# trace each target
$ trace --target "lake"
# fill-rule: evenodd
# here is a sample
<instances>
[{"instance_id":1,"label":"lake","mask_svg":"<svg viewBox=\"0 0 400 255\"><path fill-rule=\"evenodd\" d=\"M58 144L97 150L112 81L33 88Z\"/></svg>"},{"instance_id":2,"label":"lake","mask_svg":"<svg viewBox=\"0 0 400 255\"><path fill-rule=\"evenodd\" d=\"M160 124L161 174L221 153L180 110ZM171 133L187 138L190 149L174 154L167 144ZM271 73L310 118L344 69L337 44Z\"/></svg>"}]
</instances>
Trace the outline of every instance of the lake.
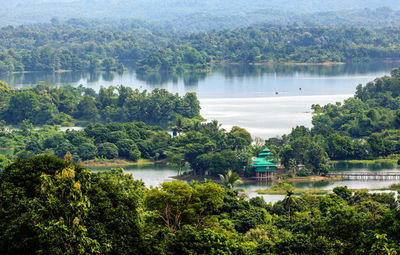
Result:
<instances>
[{"instance_id":1,"label":"lake","mask_svg":"<svg viewBox=\"0 0 400 255\"><path fill-rule=\"evenodd\" d=\"M399 180L375 180L371 179L367 180L363 179L359 179L355 180L328 181L310 182L300 182L292 183L293 186L299 189L304 189L308 190L317 189L323 189L332 191L334 187L341 186L347 186L352 189L362 189L385 188L389 187L392 184L399 183ZM135 165L123 167L125 171L131 173L134 179L142 179L147 187L156 186L165 181L173 181L173 176L177 176L177 168L169 166L161 165ZM354 172L365 171L400 171L400 167L395 165L385 164L366 164L340 163L334 165L334 171L350 171ZM245 183L238 186L238 188L244 189L246 193L249 197L259 196L255 191L259 189L265 189L271 186L272 182L261 182ZM275 202L284 198L284 195L262 195L267 202ZM107 170L109 168L95 167L89 168L90 170L97 171Z\"/></svg>"},{"instance_id":2,"label":"lake","mask_svg":"<svg viewBox=\"0 0 400 255\"><path fill-rule=\"evenodd\" d=\"M228 131L234 124L245 128L255 137L267 138L278 136L290 132L291 128L300 125L311 127L311 105L340 102L353 95L358 84L364 84L378 77L389 74L391 69L400 65L399 63L380 63L349 64L334 66L290 66L286 65L270 66L242 66L238 65L221 67L210 73L191 73L175 74L163 73L137 74L132 67L127 72L120 74L113 72L102 72L30 73L6 75L0 76L0 80L6 81L10 87L20 88L34 85L42 81L57 86L69 84L74 86L83 85L97 90L102 86L117 86L121 84L142 90L151 90L155 88L164 88L171 92L182 94L189 92L196 92L200 100L202 109L201 114L208 120L217 119Z\"/></svg>"}]
</instances>

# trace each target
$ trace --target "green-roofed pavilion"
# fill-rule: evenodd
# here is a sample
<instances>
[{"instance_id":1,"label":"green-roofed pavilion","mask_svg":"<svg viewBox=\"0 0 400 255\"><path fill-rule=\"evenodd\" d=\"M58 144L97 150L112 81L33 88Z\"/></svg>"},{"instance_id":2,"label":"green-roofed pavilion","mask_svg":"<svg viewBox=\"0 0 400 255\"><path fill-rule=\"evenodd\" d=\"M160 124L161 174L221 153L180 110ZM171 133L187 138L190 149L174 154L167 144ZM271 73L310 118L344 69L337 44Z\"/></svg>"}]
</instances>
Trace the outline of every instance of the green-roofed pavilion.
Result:
<instances>
[{"instance_id":1,"label":"green-roofed pavilion","mask_svg":"<svg viewBox=\"0 0 400 255\"><path fill-rule=\"evenodd\" d=\"M252 163L251 166L255 168L257 178L263 178L272 179L275 171L276 171L277 167L275 164L270 161L265 159L265 157L270 155L270 151L269 149L265 149L257 156L259 157L254 158Z\"/></svg>"}]
</instances>

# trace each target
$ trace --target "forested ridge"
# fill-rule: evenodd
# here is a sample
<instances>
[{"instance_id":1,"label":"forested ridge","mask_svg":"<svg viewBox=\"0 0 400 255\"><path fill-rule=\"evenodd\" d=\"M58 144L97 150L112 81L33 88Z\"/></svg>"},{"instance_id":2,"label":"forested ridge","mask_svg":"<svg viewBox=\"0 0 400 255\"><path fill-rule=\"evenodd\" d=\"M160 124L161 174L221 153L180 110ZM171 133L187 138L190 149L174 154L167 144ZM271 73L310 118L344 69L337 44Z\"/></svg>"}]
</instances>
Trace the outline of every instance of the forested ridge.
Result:
<instances>
[{"instance_id":1,"label":"forested ridge","mask_svg":"<svg viewBox=\"0 0 400 255\"><path fill-rule=\"evenodd\" d=\"M240 15L251 20L252 16L258 11L268 10L267 14L270 12L277 14L281 20L285 21L297 16L304 15L306 19L316 13L327 12L336 12L339 14L346 11L382 8L382 7L391 8L398 11L399 7L398 1L392 0L383 1L375 0L327 0L323 2L311 0L303 0L300 5L297 0L262 0L254 2L250 2L243 0L232 0L234 1L220 0L215 1L207 0L202 1L192 0L172 0L167 2L160 0L139 0L135 1L123 0L106 1L104 0L88 0L84 1L72 0L26 0L22 3L21 1L3 0L3 7L0 11L0 22L3 24L11 24L15 25L24 24L29 24L33 22L47 22L53 17L57 17L61 20L72 18L80 17L88 19L106 19L110 20L118 18L132 18L160 23L189 15L194 17L200 13L208 16L221 17L213 21L220 25L218 21L228 19ZM259 22L266 22L270 21L269 17L265 17ZM348 25L353 24L348 19ZM357 16L353 18L357 20Z\"/></svg>"},{"instance_id":2,"label":"forested ridge","mask_svg":"<svg viewBox=\"0 0 400 255\"><path fill-rule=\"evenodd\" d=\"M101 23L81 23L76 20L69 24L29 27L3 27L0 31L0 72L75 70L124 70L123 61L136 62L138 72L159 71L177 72L192 71L208 71L217 64L226 63L305 63L352 62L391 59L399 59L399 27L394 27L373 29L344 27L336 28L326 28L314 26L305 26L259 25L251 27L220 31L179 33L165 30L147 28L133 24L105 25Z\"/></svg>"},{"instance_id":3,"label":"forested ridge","mask_svg":"<svg viewBox=\"0 0 400 255\"><path fill-rule=\"evenodd\" d=\"M165 182L155 188L146 188L141 181L137 181L120 169L94 174L71 162L69 155L64 160L52 156L42 155L29 159L19 159L0 173L0 254L217 254L396 254L400 249L399 225L400 213L394 193L371 194L365 191L352 191L344 187L336 187L331 194L323 196L303 195L297 198L288 190L285 199L274 204L267 204L261 196L247 200L238 195L238 191L208 181L187 183L179 182Z\"/></svg>"}]
</instances>

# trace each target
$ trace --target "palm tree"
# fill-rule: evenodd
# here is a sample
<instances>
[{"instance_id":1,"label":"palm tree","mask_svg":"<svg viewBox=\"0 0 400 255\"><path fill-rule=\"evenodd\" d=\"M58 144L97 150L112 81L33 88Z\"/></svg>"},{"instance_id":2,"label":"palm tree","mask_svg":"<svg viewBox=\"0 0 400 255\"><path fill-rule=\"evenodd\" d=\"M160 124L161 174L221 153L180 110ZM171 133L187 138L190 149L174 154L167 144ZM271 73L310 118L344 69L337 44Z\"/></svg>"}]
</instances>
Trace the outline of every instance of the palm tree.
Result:
<instances>
[{"instance_id":1,"label":"palm tree","mask_svg":"<svg viewBox=\"0 0 400 255\"><path fill-rule=\"evenodd\" d=\"M242 182L238 174L233 172L229 169L227 174L225 176L221 174L219 174L219 176L222 182L225 185L230 189L233 189L235 185L243 183Z\"/></svg>"},{"instance_id":2,"label":"palm tree","mask_svg":"<svg viewBox=\"0 0 400 255\"><path fill-rule=\"evenodd\" d=\"M288 207L289 215L289 222L291 219L291 206L292 204L296 204L296 203L295 199L293 195L294 195L294 192L290 190L286 190L286 196L284 200L287 207Z\"/></svg>"}]
</instances>

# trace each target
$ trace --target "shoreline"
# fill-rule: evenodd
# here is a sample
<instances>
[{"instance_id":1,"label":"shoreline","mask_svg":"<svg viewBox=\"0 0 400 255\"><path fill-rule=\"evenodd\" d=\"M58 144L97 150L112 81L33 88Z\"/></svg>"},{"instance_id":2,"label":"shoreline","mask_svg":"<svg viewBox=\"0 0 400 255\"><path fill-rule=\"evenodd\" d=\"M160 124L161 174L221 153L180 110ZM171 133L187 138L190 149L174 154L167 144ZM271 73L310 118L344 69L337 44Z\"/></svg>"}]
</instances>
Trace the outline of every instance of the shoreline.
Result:
<instances>
[{"instance_id":1,"label":"shoreline","mask_svg":"<svg viewBox=\"0 0 400 255\"><path fill-rule=\"evenodd\" d=\"M332 62L328 61L328 62L280 62L256 62L250 63L230 62L223 62L220 64L225 65L239 65L258 66L280 66L284 65L293 66L335 66L347 64L344 62Z\"/></svg>"},{"instance_id":2,"label":"shoreline","mask_svg":"<svg viewBox=\"0 0 400 255\"><path fill-rule=\"evenodd\" d=\"M249 183L270 182L286 182L284 183L291 182L309 182L330 181L338 181L343 179L340 177L328 177L324 176L312 175L313 176L301 177L293 177L284 179L280 179L276 178L272 180L258 180L254 177L241 177L240 180L243 183ZM174 180L185 181L203 181L204 179L208 179L213 181L215 182L219 182L219 178L210 176L195 176L188 174L187 175L175 176L171 176Z\"/></svg>"},{"instance_id":3,"label":"shoreline","mask_svg":"<svg viewBox=\"0 0 400 255\"><path fill-rule=\"evenodd\" d=\"M130 166L137 165L147 165L154 164L158 163L153 161L142 159L140 159L136 162L131 161L123 159L116 159L112 160L101 160L103 161L89 160L78 163L84 167L97 167L101 168L116 167Z\"/></svg>"},{"instance_id":4,"label":"shoreline","mask_svg":"<svg viewBox=\"0 0 400 255\"><path fill-rule=\"evenodd\" d=\"M327 163L332 164L343 163L360 164L373 164L386 163L390 164L397 165L398 159L382 158L381 159L377 158L379 159L363 160L331 160Z\"/></svg>"}]
</instances>

